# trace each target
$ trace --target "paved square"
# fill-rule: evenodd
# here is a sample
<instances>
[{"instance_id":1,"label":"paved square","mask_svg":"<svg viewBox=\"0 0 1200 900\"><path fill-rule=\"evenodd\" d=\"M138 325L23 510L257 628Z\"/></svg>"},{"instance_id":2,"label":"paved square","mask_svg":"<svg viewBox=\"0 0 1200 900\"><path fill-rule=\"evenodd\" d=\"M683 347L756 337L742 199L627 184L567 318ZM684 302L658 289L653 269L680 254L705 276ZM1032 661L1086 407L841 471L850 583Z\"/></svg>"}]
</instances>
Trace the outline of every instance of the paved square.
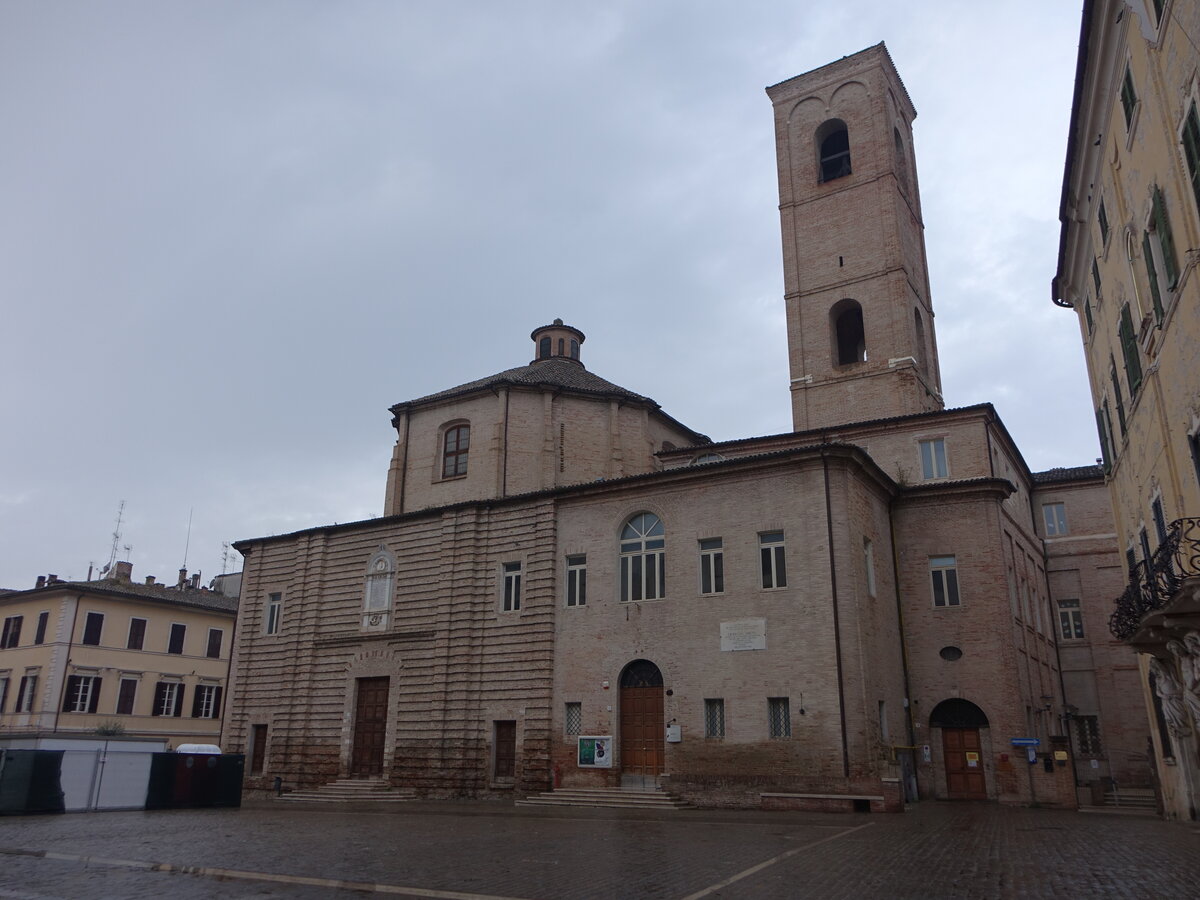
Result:
<instances>
[{"instance_id":1,"label":"paved square","mask_svg":"<svg viewBox=\"0 0 1200 900\"><path fill-rule=\"evenodd\" d=\"M1147 818L927 802L900 816L697 811L659 812L526 808L494 803L458 802L351 807L255 802L239 810L119 812L0 819L0 898L80 898L325 897L365 893L467 900L577 898L759 898L1098 897L1191 898L1200 894L1200 827Z\"/></svg>"}]
</instances>

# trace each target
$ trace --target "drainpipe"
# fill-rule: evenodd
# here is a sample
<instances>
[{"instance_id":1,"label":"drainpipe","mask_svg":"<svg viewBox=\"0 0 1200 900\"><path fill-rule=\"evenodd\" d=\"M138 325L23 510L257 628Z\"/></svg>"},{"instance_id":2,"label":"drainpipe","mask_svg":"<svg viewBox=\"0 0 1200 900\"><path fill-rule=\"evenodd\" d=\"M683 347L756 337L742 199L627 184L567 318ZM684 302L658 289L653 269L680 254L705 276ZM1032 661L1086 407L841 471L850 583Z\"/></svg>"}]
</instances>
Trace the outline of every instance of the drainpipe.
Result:
<instances>
[{"instance_id":1,"label":"drainpipe","mask_svg":"<svg viewBox=\"0 0 1200 900\"><path fill-rule=\"evenodd\" d=\"M893 568L893 578L897 618L906 706L905 715L908 743L911 748L916 748L916 732L914 720L913 699L911 694L909 662L900 587L900 581L894 512L894 499L889 505L889 526ZM919 785L917 769L917 759L914 749L909 751L911 755L914 781ZM914 799L919 799L919 788Z\"/></svg>"},{"instance_id":2,"label":"drainpipe","mask_svg":"<svg viewBox=\"0 0 1200 900\"><path fill-rule=\"evenodd\" d=\"M76 596L76 602L73 614L72 627L69 635L66 656L62 671L62 681L59 697L55 707L54 725L51 733L57 733L68 679L67 675L70 662L74 636L77 625L78 613L83 594Z\"/></svg>"},{"instance_id":3,"label":"drainpipe","mask_svg":"<svg viewBox=\"0 0 1200 900\"><path fill-rule=\"evenodd\" d=\"M828 546L836 664L842 751L843 777L849 778L850 769L844 691L843 665L841 648L836 566L833 537L831 494L828 465L825 448L822 447L821 453L825 492Z\"/></svg>"}]
</instances>

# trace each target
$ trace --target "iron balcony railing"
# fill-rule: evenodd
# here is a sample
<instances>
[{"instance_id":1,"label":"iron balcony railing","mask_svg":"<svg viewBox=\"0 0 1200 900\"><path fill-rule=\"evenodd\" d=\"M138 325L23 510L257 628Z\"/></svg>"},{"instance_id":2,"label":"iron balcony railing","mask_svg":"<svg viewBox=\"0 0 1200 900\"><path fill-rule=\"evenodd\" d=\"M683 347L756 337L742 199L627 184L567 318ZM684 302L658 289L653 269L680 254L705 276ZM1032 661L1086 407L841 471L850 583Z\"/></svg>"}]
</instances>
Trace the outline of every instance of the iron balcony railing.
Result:
<instances>
[{"instance_id":1,"label":"iron balcony railing","mask_svg":"<svg viewBox=\"0 0 1200 900\"><path fill-rule=\"evenodd\" d=\"M1110 632L1119 639L1126 640L1136 632L1145 615L1166 605L1178 590L1183 579L1200 575L1200 518L1181 518L1171 523L1166 538L1150 559L1140 561L1134 566L1127 589L1115 600L1115 609L1109 620Z\"/></svg>"}]
</instances>

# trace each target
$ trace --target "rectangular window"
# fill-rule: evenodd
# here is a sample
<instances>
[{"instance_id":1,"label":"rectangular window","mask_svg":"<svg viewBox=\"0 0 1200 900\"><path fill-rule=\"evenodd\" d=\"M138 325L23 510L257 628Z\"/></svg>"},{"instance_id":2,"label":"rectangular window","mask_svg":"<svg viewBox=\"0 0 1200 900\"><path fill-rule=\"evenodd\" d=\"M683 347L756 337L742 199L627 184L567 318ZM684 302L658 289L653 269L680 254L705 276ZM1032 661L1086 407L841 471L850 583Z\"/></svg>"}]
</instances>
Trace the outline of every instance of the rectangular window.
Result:
<instances>
[{"instance_id":1,"label":"rectangular window","mask_svg":"<svg viewBox=\"0 0 1200 900\"><path fill-rule=\"evenodd\" d=\"M0 633L0 649L6 649L19 646L21 629L23 620L23 616L12 616L5 618L2 633Z\"/></svg>"},{"instance_id":2,"label":"rectangular window","mask_svg":"<svg viewBox=\"0 0 1200 900\"><path fill-rule=\"evenodd\" d=\"M581 734L582 730L582 706L580 702L569 702L565 704L564 719L564 726L565 734L569 736L577 736Z\"/></svg>"},{"instance_id":3,"label":"rectangular window","mask_svg":"<svg viewBox=\"0 0 1200 900\"><path fill-rule=\"evenodd\" d=\"M134 711L138 680L130 678L122 678L119 683L118 697L115 712L119 715L131 715Z\"/></svg>"},{"instance_id":4,"label":"rectangular window","mask_svg":"<svg viewBox=\"0 0 1200 900\"><path fill-rule=\"evenodd\" d=\"M1083 639L1084 635L1083 624L1079 599L1058 600L1060 623L1060 635L1063 640Z\"/></svg>"},{"instance_id":5,"label":"rectangular window","mask_svg":"<svg viewBox=\"0 0 1200 900\"><path fill-rule=\"evenodd\" d=\"M1086 757L1097 757L1102 755L1102 751L1097 716L1091 715L1087 716L1075 716L1074 720L1076 727L1079 755Z\"/></svg>"},{"instance_id":6,"label":"rectangular window","mask_svg":"<svg viewBox=\"0 0 1200 900\"><path fill-rule=\"evenodd\" d=\"M763 589L783 588L787 585L785 558L784 535L782 531L763 533L759 535L762 584Z\"/></svg>"},{"instance_id":7,"label":"rectangular window","mask_svg":"<svg viewBox=\"0 0 1200 900\"><path fill-rule=\"evenodd\" d=\"M1110 377L1113 388L1113 393L1118 415L1118 421L1121 431L1121 436L1124 437L1127 431L1127 427L1122 393L1117 368L1115 363L1115 359L1110 353ZM1114 433L1113 438L1117 437Z\"/></svg>"},{"instance_id":8,"label":"rectangular window","mask_svg":"<svg viewBox=\"0 0 1200 900\"><path fill-rule=\"evenodd\" d=\"M193 698L193 704L191 714L191 718L199 718L214 719L220 717L221 686L201 684L196 686Z\"/></svg>"},{"instance_id":9,"label":"rectangular window","mask_svg":"<svg viewBox=\"0 0 1200 900\"><path fill-rule=\"evenodd\" d=\"M947 477L948 471L944 439L941 438L919 442L923 479L927 480Z\"/></svg>"},{"instance_id":10,"label":"rectangular window","mask_svg":"<svg viewBox=\"0 0 1200 900\"><path fill-rule=\"evenodd\" d=\"M521 610L521 587L522 563L518 562L503 563L503 593L502 610L507 612Z\"/></svg>"},{"instance_id":11,"label":"rectangular window","mask_svg":"<svg viewBox=\"0 0 1200 900\"><path fill-rule=\"evenodd\" d=\"M700 560L700 586L702 594L722 594L724 589L723 578L723 543L721 538L712 538L699 540Z\"/></svg>"},{"instance_id":12,"label":"rectangular window","mask_svg":"<svg viewBox=\"0 0 1200 900\"><path fill-rule=\"evenodd\" d=\"M1143 260L1146 270L1152 304L1157 320L1161 322L1164 311L1156 261L1150 232L1146 230L1143 234L1142 248L1143 252Z\"/></svg>"},{"instance_id":13,"label":"rectangular window","mask_svg":"<svg viewBox=\"0 0 1200 900\"><path fill-rule=\"evenodd\" d=\"M179 682L160 682L156 684L154 701L152 709L152 716L181 717L183 684Z\"/></svg>"},{"instance_id":14,"label":"rectangular window","mask_svg":"<svg viewBox=\"0 0 1200 900\"><path fill-rule=\"evenodd\" d=\"M67 681L62 710L63 712L86 713L96 713L101 682L99 677L83 675L72 675L67 677Z\"/></svg>"},{"instance_id":15,"label":"rectangular window","mask_svg":"<svg viewBox=\"0 0 1200 900\"><path fill-rule=\"evenodd\" d=\"M223 629L209 628L208 635L206 655L209 658L218 659L220 658L223 641Z\"/></svg>"},{"instance_id":16,"label":"rectangular window","mask_svg":"<svg viewBox=\"0 0 1200 900\"><path fill-rule=\"evenodd\" d=\"M104 618L104 614L97 612L87 612L86 617L85 624L81 643L85 645L96 646L100 645Z\"/></svg>"},{"instance_id":17,"label":"rectangular window","mask_svg":"<svg viewBox=\"0 0 1200 900\"><path fill-rule=\"evenodd\" d=\"M1065 503L1060 502L1056 503L1046 503L1042 505L1045 528L1046 536L1059 536L1068 534L1065 510Z\"/></svg>"},{"instance_id":18,"label":"rectangular window","mask_svg":"<svg viewBox=\"0 0 1200 900\"><path fill-rule=\"evenodd\" d=\"M38 674L26 674L20 681L16 708L13 712L24 713L32 712L35 704L38 680Z\"/></svg>"},{"instance_id":19,"label":"rectangular window","mask_svg":"<svg viewBox=\"0 0 1200 900\"><path fill-rule=\"evenodd\" d=\"M186 625L178 623L173 623L170 629L169 642L167 652L173 654L183 654L186 629Z\"/></svg>"},{"instance_id":20,"label":"rectangular window","mask_svg":"<svg viewBox=\"0 0 1200 900\"><path fill-rule=\"evenodd\" d=\"M270 593L268 596L268 602L266 607L265 634L270 635L279 634L281 622L282 593Z\"/></svg>"},{"instance_id":21,"label":"rectangular window","mask_svg":"<svg viewBox=\"0 0 1200 900\"><path fill-rule=\"evenodd\" d=\"M1098 222L1102 239L1102 244L1107 242L1109 231L1109 225L1105 205L1103 199L1101 199L1098 208Z\"/></svg>"},{"instance_id":22,"label":"rectangular window","mask_svg":"<svg viewBox=\"0 0 1200 900\"><path fill-rule=\"evenodd\" d=\"M725 738L725 724L724 703L723 699L704 699L705 729L705 738Z\"/></svg>"},{"instance_id":23,"label":"rectangular window","mask_svg":"<svg viewBox=\"0 0 1200 900\"><path fill-rule=\"evenodd\" d=\"M1200 116L1198 116L1195 101L1190 106L1185 122L1182 138L1187 169L1194 197L1198 210L1200 210Z\"/></svg>"},{"instance_id":24,"label":"rectangular window","mask_svg":"<svg viewBox=\"0 0 1200 900\"><path fill-rule=\"evenodd\" d=\"M9 685L9 678L6 676L0 676L0 714L6 713L7 701L7 697Z\"/></svg>"},{"instance_id":25,"label":"rectangular window","mask_svg":"<svg viewBox=\"0 0 1200 900\"><path fill-rule=\"evenodd\" d=\"M1160 188L1156 184L1152 197L1153 229L1158 245L1163 273L1166 279L1167 290L1172 291L1177 287L1179 273L1178 258L1163 194ZM1157 311L1161 320L1161 309Z\"/></svg>"},{"instance_id":26,"label":"rectangular window","mask_svg":"<svg viewBox=\"0 0 1200 900\"><path fill-rule=\"evenodd\" d=\"M127 649L134 650L143 650L147 620L143 618L131 618L127 640Z\"/></svg>"},{"instance_id":27,"label":"rectangular window","mask_svg":"<svg viewBox=\"0 0 1200 900\"><path fill-rule=\"evenodd\" d=\"M1159 547L1167 540L1168 532L1162 500L1160 495L1153 500L1151 506L1152 516L1155 526Z\"/></svg>"},{"instance_id":28,"label":"rectangular window","mask_svg":"<svg viewBox=\"0 0 1200 900\"><path fill-rule=\"evenodd\" d=\"M772 739L791 738L789 698L768 698L769 735Z\"/></svg>"},{"instance_id":29,"label":"rectangular window","mask_svg":"<svg viewBox=\"0 0 1200 900\"><path fill-rule=\"evenodd\" d=\"M1102 296L1100 275L1096 258L1093 258L1093 261L1091 269L1095 292L1098 298Z\"/></svg>"},{"instance_id":30,"label":"rectangular window","mask_svg":"<svg viewBox=\"0 0 1200 900\"><path fill-rule=\"evenodd\" d=\"M249 768L250 774L262 774L264 770L268 733L268 724L256 724L252 726L250 746L250 763Z\"/></svg>"},{"instance_id":31,"label":"rectangular window","mask_svg":"<svg viewBox=\"0 0 1200 900\"><path fill-rule=\"evenodd\" d=\"M1094 332L1094 322L1090 299L1085 298L1084 311L1087 330L1089 336Z\"/></svg>"},{"instance_id":32,"label":"rectangular window","mask_svg":"<svg viewBox=\"0 0 1200 900\"><path fill-rule=\"evenodd\" d=\"M876 597L876 584L874 560L873 543L869 538L863 537L863 544L864 562L867 592L870 597Z\"/></svg>"},{"instance_id":33,"label":"rectangular window","mask_svg":"<svg viewBox=\"0 0 1200 900\"><path fill-rule=\"evenodd\" d=\"M587 582L586 555L581 554L566 556L566 603L567 607L586 606Z\"/></svg>"},{"instance_id":34,"label":"rectangular window","mask_svg":"<svg viewBox=\"0 0 1200 900\"><path fill-rule=\"evenodd\" d=\"M39 613L34 640L34 645L40 645L44 643L48 624L49 612L44 611Z\"/></svg>"},{"instance_id":35,"label":"rectangular window","mask_svg":"<svg viewBox=\"0 0 1200 900\"><path fill-rule=\"evenodd\" d=\"M930 557L930 565L933 594L933 606L938 607L960 606L960 600L956 564L956 556L950 556Z\"/></svg>"},{"instance_id":36,"label":"rectangular window","mask_svg":"<svg viewBox=\"0 0 1200 900\"><path fill-rule=\"evenodd\" d=\"M1133 116L1137 102L1137 96L1135 90L1131 72L1128 66L1126 66L1122 83L1120 97L1127 129L1131 127Z\"/></svg>"},{"instance_id":37,"label":"rectangular window","mask_svg":"<svg viewBox=\"0 0 1200 900\"><path fill-rule=\"evenodd\" d=\"M1142 371L1140 363L1139 350L1133 325L1129 306L1126 302L1121 309L1118 333L1125 364L1126 377L1131 397L1135 397L1142 381Z\"/></svg>"}]
</instances>

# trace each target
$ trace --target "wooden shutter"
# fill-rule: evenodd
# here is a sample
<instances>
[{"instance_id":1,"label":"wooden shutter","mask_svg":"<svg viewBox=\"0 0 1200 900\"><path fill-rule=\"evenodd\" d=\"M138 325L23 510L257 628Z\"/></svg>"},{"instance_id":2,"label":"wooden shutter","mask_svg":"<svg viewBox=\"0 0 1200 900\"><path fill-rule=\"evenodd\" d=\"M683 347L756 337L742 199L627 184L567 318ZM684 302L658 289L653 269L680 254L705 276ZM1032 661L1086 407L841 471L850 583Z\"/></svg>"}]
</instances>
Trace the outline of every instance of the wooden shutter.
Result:
<instances>
[{"instance_id":1,"label":"wooden shutter","mask_svg":"<svg viewBox=\"0 0 1200 900\"><path fill-rule=\"evenodd\" d=\"M67 678L66 689L64 695L62 709L63 713L72 711L72 701L77 689L79 680L79 676L72 675Z\"/></svg>"},{"instance_id":2,"label":"wooden shutter","mask_svg":"<svg viewBox=\"0 0 1200 900\"><path fill-rule=\"evenodd\" d=\"M159 681L156 685L151 715L156 716L161 715L162 705L167 689L166 683Z\"/></svg>"},{"instance_id":3,"label":"wooden shutter","mask_svg":"<svg viewBox=\"0 0 1200 900\"><path fill-rule=\"evenodd\" d=\"M1195 102L1190 106L1183 134L1183 142L1188 170L1193 191L1198 208L1200 208L1200 117L1198 117Z\"/></svg>"},{"instance_id":4,"label":"wooden shutter","mask_svg":"<svg viewBox=\"0 0 1200 900\"><path fill-rule=\"evenodd\" d=\"M1179 275L1177 259L1174 242L1161 190L1156 185L1153 196L1153 210L1156 232L1161 246L1164 268L1168 283L1168 290L1174 290L1177 284Z\"/></svg>"},{"instance_id":5,"label":"wooden shutter","mask_svg":"<svg viewBox=\"0 0 1200 900\"><path fill-rule=\"evenodd\" d=\"M92 677L91 692L88 710L89 713L94 713L97 711L98 703L102 681L101 677Z\"/></svg>"},{"instance_id":6,"label":"wooden shutter","mask_svg":"<svg viewBox=\"0 0 1200 900\"><path fill-rule=\"evenodd\" d=\"M1111 467L1110 448L1108 434L1106 429L1102 410L1097 408L1096 415L1096 419L1102 453L1104 471L1107 473Z\"/></svg>"},{"instance_id":7,"label":"wooden shutter","mask_svg":"<svg viewBox=\"0 0 1200 900\"><path fill-rule=\"evenodd\" d=\"M1149 231L1143 233L1143 254L1156 318L1161 321L1163 317L1163 309L1160 290Z\"/></svg>"},{"instance_id":8,"label":"wooden shutter","mask_svg":"<svg viewBox=\"0 0 1200 900\"><path fill-rule=\"evenodd\" d=\"M1122 307L1119 328L1119 333L1123 354L1129 390L1131 397L1135 396L1140 386L1142 378L1142 371L1140 363L1139 352L1133 328L1129 307L1127 303Z\"/></svg>"},{"instance_id":9,"label":"wooden shutter","mask_svg":"<svg viewBox=\"0 0 1200 900\"><path fill-rule=\"evenodd\" d=\"M222 687L218 686L213 689L212 710L212 718L216 719L221 717L222 711L221 707L222 691Z\"/></svg>"}]
</instances>

